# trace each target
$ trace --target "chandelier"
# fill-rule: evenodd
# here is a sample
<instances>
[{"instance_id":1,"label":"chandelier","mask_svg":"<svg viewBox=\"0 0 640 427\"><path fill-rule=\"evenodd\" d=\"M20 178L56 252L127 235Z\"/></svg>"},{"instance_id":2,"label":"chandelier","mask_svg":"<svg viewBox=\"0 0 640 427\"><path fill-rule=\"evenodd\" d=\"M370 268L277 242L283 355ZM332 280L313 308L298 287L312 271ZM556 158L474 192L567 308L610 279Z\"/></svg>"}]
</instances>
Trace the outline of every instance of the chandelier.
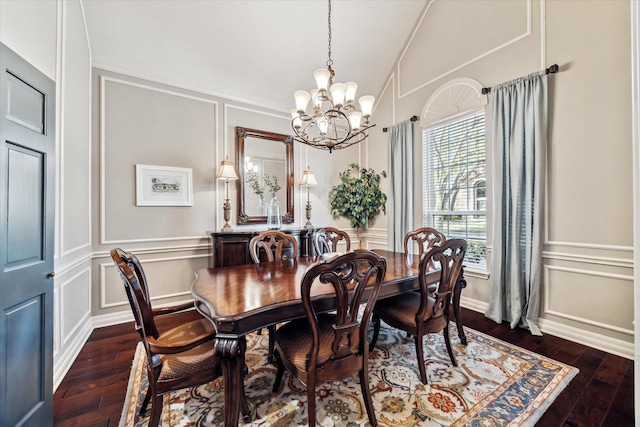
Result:
<instances>
[{"instance_id":1,"label":"chandelier","mask_svg":"<svg viewBox=\"0 0 640 427\"><path fill-rule=\"evenodd\" d=\"M360 111L356 109L354 103L357 86L356 82L338 83L333 83L334 72L332 68L333 62L331 58L331 0L328 0L328 57L326 69L319 69L314 72L317 88L309 92L301 90L294 92L296 108L291 110L292 120L292 127L295 133L294 140L321 149L335 150L347 147L360 142L367 137L366 131L376 124L369 124L375 98L369 95L359 97ZM311 100L311 112L307 114L307 106Z\"/></svg>"}]
</instances>

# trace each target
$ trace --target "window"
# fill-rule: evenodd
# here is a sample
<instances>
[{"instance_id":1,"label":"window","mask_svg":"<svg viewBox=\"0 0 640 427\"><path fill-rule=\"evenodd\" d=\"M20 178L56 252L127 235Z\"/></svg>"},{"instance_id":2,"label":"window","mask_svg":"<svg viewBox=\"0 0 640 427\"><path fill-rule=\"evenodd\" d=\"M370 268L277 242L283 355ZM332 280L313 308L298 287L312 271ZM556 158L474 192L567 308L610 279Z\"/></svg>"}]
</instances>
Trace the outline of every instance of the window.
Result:
<instances>
[{"instance_id":1,"label":"window","mask_svg":"<svg viewBox=\"0 0 640 427\"><path fill-rule=\"evenodd\" d=\"M423 223L440 231L450 238L464 238L468 244L465 265L486 269L486 185L485 118L484 110L477 110L466 115L430 126L423 130Z\"/></svg>"},{"instance_id":2,"label":"window","mask_svg":"<svg viewBox=\"0 0 640 427\"><path fill-rule=\"evenodd\" d=\"M483 179L482 181L478 181L474 184L475 192L475 210L480 211L486 211L486 183Z\"/></svg>"}]
</instances>

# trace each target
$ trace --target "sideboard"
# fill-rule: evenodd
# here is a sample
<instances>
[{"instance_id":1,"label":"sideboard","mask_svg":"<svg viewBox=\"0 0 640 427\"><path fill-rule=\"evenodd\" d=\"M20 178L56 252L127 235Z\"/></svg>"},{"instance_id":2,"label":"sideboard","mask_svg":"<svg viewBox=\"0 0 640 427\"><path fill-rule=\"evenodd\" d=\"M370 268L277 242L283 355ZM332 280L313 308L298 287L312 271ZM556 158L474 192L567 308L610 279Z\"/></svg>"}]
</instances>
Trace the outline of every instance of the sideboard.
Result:
<instances>
[{"instance_id":1,"label":"sideboard","mask_svg":"<svg viewBox=\"0 0 640 427\"><path fill-rule=\"evenodd\" d=\"M249 243L252 238L260 234L262 231L234 231L230 232L207 232L211 243L209 261L209 267L213 268L230 266L253 263L249 250ZM298 243L299 256L314 256L313 239L314 230L310 229L294 229L284 230L283 228L282 232L289 234L295 237Z\"/></svg>"}]
</instances>

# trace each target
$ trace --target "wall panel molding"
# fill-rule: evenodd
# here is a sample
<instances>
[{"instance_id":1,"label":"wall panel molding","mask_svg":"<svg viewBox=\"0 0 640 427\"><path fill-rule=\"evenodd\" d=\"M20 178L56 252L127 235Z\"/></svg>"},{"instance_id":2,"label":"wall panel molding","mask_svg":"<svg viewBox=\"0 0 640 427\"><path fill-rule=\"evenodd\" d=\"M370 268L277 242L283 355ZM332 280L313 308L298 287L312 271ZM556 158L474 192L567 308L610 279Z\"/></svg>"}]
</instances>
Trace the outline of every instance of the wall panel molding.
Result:
<instances>
[{"instance_id":1,"label":"wall panel molding","mask_svg":"<svg viewBox=\"0 0 640 427\"><path fill-rule=\"evenodd\" d=\"M214 105L215 114L214 121L218 124L219 106L218 101L208 99L148 85L129 81L103 75L99 75L99 90L100 96L99 117L100 123L99 134L100 156L100 176L99 180L100 192L100 240L99 244L104 245L108 245L138 242L148 242L172 240L184 240L184 237L161 238L132 240L110 240L106 235L106 227L107 221L105 209L106 203L106 194L105 190L106 178L106 167L105 163L106 145L106 86L107 82L111 82L143 89L151 91L179 97ZM194 236L187 239L193 239L200 238L200 236Z\"/></svg>"},{"instance_id":2,"label":"wall panel molding","mask_svg":"<svg viewBox=\"0 0 640 427\"><path fill-rule=\"evenodd\" d=\"M626 275L593 271L582 269L569 268L556 266L544 265L544 273L545 295L542 306L543 315L547 314L568 320L628 335L633 336L633 330L610 324L593 320L586 318L554 310L551 307L549 287L550 281L549 275L551 271L559 271L572 274L590 276L601 278L611 279L630 282L630 287L633 288L633 275Z\"/></svg>"},{"instance_id":3,"label":"wall panel molding","mask_svg":"<svg viewBox=\"0 0 640 427\"><path fill-rule=\"evenodd\" d=\"M110 303L106 303L106 275L107 269L115 269L115 265L111 262L101 263L99 265L99 292L100 296L99 307L101 309L124 306L129 307L129 301L125 299L121 301ZM175 257L168 257L139 260L144 264L146 270L148 265L160 262L169 262L193 259L199 259L204 258L208 259L209 255L194 255ZM151 297L151 301L155 301L170 298L174 298L180 296L191 296L190 291L185 291L183 292L179 292ZM122 287L122 283L118 284ZM135 252L138 254L141 252Z\"/></svg>"},{"instance_id":4,"label":"wall panel molding","mask_svg":"<svg viewBox=\"0 0 640 427\"><path fill-rule=\"evenodd\" d=\"M135 253L137 255L160 254L182 253L186 251L200 251L205 250L209 251L211 248L210 242L205 244L197 244L176 246L145 248L135 248L127 249L127 251ZM110 250L105 251L97 251L93 253L93 259L104 258L110 258Z\"/></svg>"},{"instance_id":5,"label":"wall panel molding","mask_svg":"<svg viewBox=\"0 0 640 427\"><path fill-rule=\"evenodd\" d=\"M545 246L555 246L568 247L588 249L605 250L621 251L628 252L633 252L633 246L615 245L607 245L592 243L566 242L546 240L544 243Z\"/></svg>"},{"instance_id":6,"label":"wall panel molding","mask_svg":"<svg viewBox=\"0 0 640 427\"><path fill-rule=\"evenodd\" d=\"M70 339L77 335L77 333L91 316L91 266L86 267L60 284L59 289L60 295L59 299L60 303L60 310L58 313L60 320L59 324L61 333L60 338L61 347L65 347ZM66 335L65 334L66 327L64 314L79 308L81 304L75 304L79 301L74 298L74 306L70 308L65 307L65 301L67 301L65 293L66 287L82 276L86 277L85 283L88 290L87 294L86 307L86 311L80 314L82 314L80 319Z\"/></svg>"},{"instance_id":7,"label":"wall panel molding","mask_svg":"<svg viewBox=\"0 0 640 427\"><path fill-rule=\"evenodd\" d=\"M633 268L633 260L631 259L608 257L600 257L566 253L543 251L543 259L567 261L595 265L601 265L628 268Z\"/></svg>"},{"instance_id":8,"label":"wall panel molding","mask_svg":"<svg viewBox=\"0 0 640 427\"><path fill-rule=\"evenodd\" d=\"M407 52L411 46L416 35L420 29L426 16L434 1L432 0L428 4L419 20L418 24L410 36L401 54L397 64L397 85L398 99L404 98L437 81L465 67L508 47L532 34L532 4L531 0L527 0L526 11L527 9L527 22L526 27L521 34L508 40L503 43L464 62L455 67L420 84L413 88L402 91L402 63ZM545 28L542 26L541 48L542 64L544 68L544 32ZM544 0L541 0L540 18L544 23Z\"/></svg>"},{"instance_id":9,"label":"wall panel molding","mask_svg":"<svg viewBox=\"0 0 640 427\"><path fill-rule=\"evenodd\" d=\"M62 22L58 37L60 38L59 47L61 51L59 68L57 75L62 76L57 83L59 102L59 116L56 120L58 127L57 133L59 141L57 145L59 151L57 157L56 174L58 179L56 200L61 201L56 208L59 225L57 230L58 244L56 251L60 257L65 257L91 247L92 225L91 216L88 217L87 232L87 241L74 247L65 248L65 222L62 214L65 210L64 205L66 198L65 169L65 119L66 113L65 109L66 101L64 89L67 85L67 54L67 13L68 7L67 2L61 2L62 6L60 13ZM78 4L82 22L82 28L87 51L86 73L87 81L86 93L87 97L87 122L91 124L92 86L92 72L91 61L92 57L82 2ZM89 213L92 205L90 170L86 182L86 197ZM86 164L91 165L92 149L89 143ZM91 142L91 127L90 124L87 128L86 140Z\"/></svg>"},{"instance_id":10,"label":"wall panel molding","mask_svg":"<svg viewBox=\"0 0 640 427\"><path fill-rule=\"evenodd\" d=\"M213 91L209 91L200 87L192 87L181 83L159 79L156 77L135 72L120 67L116 67L98 62L94 62L92 66L94 68L110 72L129 76L138 79L147 81L155 84L172 87L178 89L210 96L257 107L258 108L273 109L272 106L260 104L253 101L224 94Z\"/></svg>"}]
</instances>

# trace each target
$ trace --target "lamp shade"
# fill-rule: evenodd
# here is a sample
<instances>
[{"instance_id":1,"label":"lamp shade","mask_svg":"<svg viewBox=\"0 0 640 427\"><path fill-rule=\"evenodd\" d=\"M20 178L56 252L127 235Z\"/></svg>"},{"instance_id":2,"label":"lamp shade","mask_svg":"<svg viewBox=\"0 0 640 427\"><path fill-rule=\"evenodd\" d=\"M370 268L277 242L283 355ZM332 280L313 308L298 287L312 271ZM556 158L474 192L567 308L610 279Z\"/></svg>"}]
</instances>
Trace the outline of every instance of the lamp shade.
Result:
<instances>
[{"instance_id":1,"label":"lamp shade","mask_svg":"<svg viewBox=\"0 0 640 427\"><path fill-rule=\"evenodd\" d=\"M303 172L302 180L301 178L300 185L306 187L317 186L318 184L315 178L315 177L314 173L310 170L308 169Z\"/></svg>"},{"instance_id":2,"label":"lamp shade","mask_svg":"<svg viewBox=\"0 0 640 427\"><path fill-rule=\"evenodd\" d=\"M316 81L317 87L319 91L328 91L329 83L331 78L331 74L329 70L325 69L319 69L314 72L314 77Z\"/></svg>"},{"instance_id":3,"label":"lamp shade","mask_svg":"<svg viewBox=\"0 0 640 427\"><path fill-rule=\"evenodd\" d=\"M355 99L355 95L358 87L357 83L353 82L347 82L346 85L346 89L345 98L346 104L352 104Z\"/></svg>"},{"instance_id":4,"label":"lamp shade","mask_svg":"<svg viewBox=\"0 0 640 427\"><path fill-rule=\"evenodd\" d=\"M350 124L352 129L356 130L360 129L362 117L362 113L357 111L353 111L349 117Z\"/></svg>"},{"instance_id":5,"label":"lamp shade","mask_svg":"<svg viewBox=\"0 0 640 427\"><path fill-rule=\"evenodd\" d=\"M304 114L311 97L310 93L302 90L301 90L294 92L294 97L296 102L296 106L297 112L301 113L299 114Z\"/></svg>"},{"instance_id":6,"label":"lamp shade","mask_svg":"<svg viewBox=\"0 0 640 427\"><path fill-rule=\"evenodd\" d=\"M232 161L226 160L222 160L220 168L216 176L217 179L235 180L239 179L239 178L235 171L234 164Z\"/></svg>"},{"instance_id":7,"label":"lamp shade","mask_svg":"<svg viewBox=\"0 0 640 427\"><path fill-rule=\"evenodd\" d=\"M359 102L361 107L363 117L368 118L371 116L375 99L373 96L367 95L368 96L363 96L359 98Z\"/></svg>"},{"instance_id":8,"label":"lamp shade","mask_svg":"<svg viewBox=\"0 0 640 427\"><path fill-rule=\"evenodd\" d=\"M336 83L330 86L330 90L333 100L335 108L341 108L344 104L345 96L347 88L344 83Z\"/></svg>"}]
</instances>

